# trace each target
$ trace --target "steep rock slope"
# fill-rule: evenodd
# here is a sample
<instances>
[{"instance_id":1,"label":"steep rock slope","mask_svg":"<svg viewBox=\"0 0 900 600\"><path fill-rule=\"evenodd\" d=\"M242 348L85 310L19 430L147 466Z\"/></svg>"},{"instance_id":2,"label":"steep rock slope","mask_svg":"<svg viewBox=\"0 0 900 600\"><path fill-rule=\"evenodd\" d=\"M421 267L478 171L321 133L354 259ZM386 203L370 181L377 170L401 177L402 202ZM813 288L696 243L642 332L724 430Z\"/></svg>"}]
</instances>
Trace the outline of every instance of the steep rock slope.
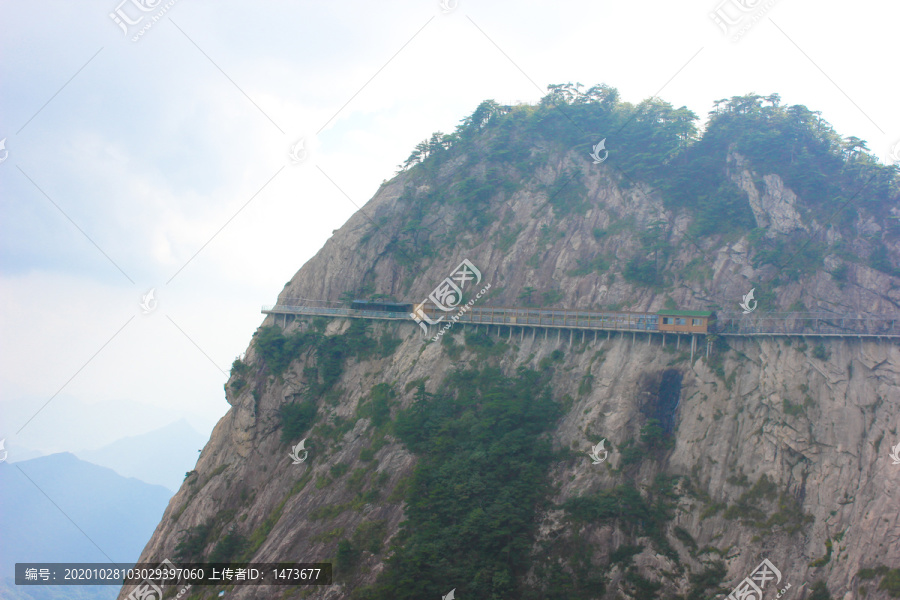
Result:
<instances>
[{"instance_id":1,"label":"steep rock slope","mask_svg":"<svg viewBox=\"0 0 900 600\"><path fill-rule=\"evenodd\" d=\"M196 466L172 501L140 560L335 561L336 584L321 588L228 588L228 598L437 598L454 589L459 598L723 598L767 558L795 598L886 598L900 589L899 469L887 454L900 440L900 351L895 341L851 338L709 337L692 358L688 336L594 335L579 332L454 326L438 343L429 343L416 324L303 318L283 326L268 316L244 356L235 363L226 391L232 408L216 427ZM486 102L451 136L435 135L287 284L278 303L371 297L420 302L466 258L492 287L478 304L653 311L664 308L735 310L743 294L756 285L761 312L817 310L841 315L896 313L900 301L897 232L887 217L898 216L896 172L873 165L859 149L847 151L839 171L804 180L802 164L777 172L735 119L802 119L804 107L764 107L760 97L736 98L697 140L688 115L661 104L622 105L611 88L593 88L583 95L562 86L537 107L502 107ZM620 136L608 136L609 161L594 165L586 138L620 124ZM594 465L586 453L603 438L609 459ZM294 465L287 452L304 437L309 457ZM859 180L863 196L850 209L847 201ZM191 597L212 597L216 590L193 588ZM802 149L806 160L820 147L809 141ZM567 134L561 114L580 126ZM814 194L845 190L827 202Z\"/></svg>"}]
</instances>

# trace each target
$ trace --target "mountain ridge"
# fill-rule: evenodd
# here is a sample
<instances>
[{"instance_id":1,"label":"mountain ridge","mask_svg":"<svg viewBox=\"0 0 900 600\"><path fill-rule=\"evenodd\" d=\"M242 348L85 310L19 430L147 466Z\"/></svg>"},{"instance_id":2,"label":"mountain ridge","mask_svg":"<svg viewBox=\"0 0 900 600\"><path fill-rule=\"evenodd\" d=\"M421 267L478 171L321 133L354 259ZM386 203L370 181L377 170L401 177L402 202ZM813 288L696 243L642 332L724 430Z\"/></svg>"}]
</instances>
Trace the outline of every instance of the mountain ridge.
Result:
<instances>
[{"instance_id":1,"label":"mountain ridge","mask_svg":"<svg viewBox=\"0 0 900 600\"><path fill-rule=\"evenodd\" d=\"M437 343L427 343L417 324L312 318L280 324L269 314L242 359L236 360L225 392L230 406L141 556L141 560L220 558L335 562L336 585L310 591L304 598L435 598L454 588L465 598L699 598L728 592L767 558L804 598L861 593L880 599L893 593L900 549L890 544L892 490L900 489L882 446L898 425L900 354L895 343L852 339L823 340L812 349L803 339L710 337L710 358L623 334L599 342L520 337L507 328L497 338L458 323ZM505 107L486 101L451 135L436 134L418 146L401 170L306 263L278 296L333 301L363 298L419 302L467 258L492 287L478 305L650 310L669 308L722 310L755 286L761 314L784 309L892 313L898 308L898 232L885 217L898 213L897 168L875 164L857 140L844 143L806 107L779 108L777 95L736 97L714 115L700 138L688 111L654 100L635 106L619 103L614 88L555 86L539 106ZM628 135L607 135L608 161L594 165L584 132L617 127ZM603 438L610 443L609 461L595 467L586 453ZM296 466L286 454L303 437L310 457ZM228 592L238 598L265 598L266 590L236 586ZM489 431L509 437L510 456L494 445ZM547 442L547 455L528 455L528 448ZM782 147L779 136L800 140ZM514 473L530 483L516 487ZM759 146L778 149L772 158Z\"/></svg>"},{"instance_id":2,"label":"mountain ridge","mask_svg":"<svg viewBox=\"0 0 900 600\"><path fill-rule=\"evenodd\" d=\"M162 485L174 493L184 480L184 474L195 465L198 446L203 446L204 439L185 419L181 419L147 433L122 438L102 447L91 450L79 451L75 454L87 462L110 468L125 477L133 477L151 484Z\"/></svg>"},{"instance_id":3,"label":"mountain ridge","mask_svg":"<svg viewBox=\"0 0 900 600\"><path fill-rule=\"evenodd\" d=\"M71 453L59 453L0 466L0 525L4 542L0 548L0 563L3 567L2 579L8 583L14 580L14 563L19 562L111 562L132 563L137 561L143 542L163 512L171 496L170 490L117 474L111 469L83 461ZM74 588L22 588L9 583L11 598L57 598L63 597L104 598L115 597L115 588L104 586L78 586Z\"/></svg>"}]
</instances>

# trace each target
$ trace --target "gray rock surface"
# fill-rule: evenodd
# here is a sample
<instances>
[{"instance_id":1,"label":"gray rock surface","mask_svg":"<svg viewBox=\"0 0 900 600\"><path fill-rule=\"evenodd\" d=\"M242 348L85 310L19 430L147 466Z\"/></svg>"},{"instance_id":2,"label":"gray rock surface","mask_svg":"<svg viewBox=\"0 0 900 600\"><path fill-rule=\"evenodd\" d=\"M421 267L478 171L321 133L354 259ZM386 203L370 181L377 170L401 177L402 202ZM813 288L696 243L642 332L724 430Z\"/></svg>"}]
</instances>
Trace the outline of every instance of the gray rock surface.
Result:
<instances>
[{"instance_id":1,"label":"gray rock surface","mask_svg":"<svg viewBox=\"0 0 900 600\"><path fill-rule=\"evenodd\" d=\"M877 565L900 566L900 469L887 455L900 438L900 350L896 341L847 338L821 340L829 358L813 357L814 338L729 338L730 350L711 357L722 363L719 375L705 358L703 340L691 362L689 338L635 336L568 337L515 330L500 364L511 374L519 364L534 367L558 347L565 352L552 381L554 398L573 402L552 435L554 446L589 452L589 436L606 437L613 446L607 463L595 467L589 459L555 467L550 475L559 488L555 501L613 486L621 455L616 449L639 434L645 377L675 369L683 379L674 448L661 462L644 461L637 481L648 487L658 472L691 476L700 494L682 494L672 525L686 529L700 548L716 548L712 554L694 556L670 535L688 574L647 545L635 561L644 577L663 583L669 592L683 594L689 587L688 575L712 558L721 558L729 571L721 586L731 589L766 557L779 568L797 600L804 597L813 581L825 580L834 598L857 598L859 569ZM754 268L747 238L688 240L689 216L667 210L653 189L626 186L612 167L588 167L585 157L570 154L549 162L496 210L496 220L478 234L454 222L454 206L431 206L420 224L437 234L456 238L435 255L402 265L389 247L409 206L398 201L409 173L391 180L299 270L279 297L334 300L368 282L374 291L405 301L420 301L465 257L475 264L492 287L484 306L519 306L523 289L559 292L555 306L656 311L670 298L679 308L736 310L743 292L772 273ZM390 494L414 468L415 457L393 438L375 454L375 463L361 463L359 453L370 444L369 421L363 417L330 446L311 447L308 461L294 466L280 437L278 408L305 388L304 369L312 358L302 355L281 378L262 377L237 394L227 392L231 410L217 425L192 475L173 498L140 560L171 558L182 531L232 509L232 523L249 538L270 527L253 561L314 561L334 558L338 530L349 536L360 523L383 520L391 537L404 517L404 504ZM446 373L476 357L466 349L454 362L440 344L426 344L420 328L411 322L373 324L374 337L388 330L403 341L389 358L347 362L334 403L320 401L320 419L351 418L373 385L387 381L398 392L394 402L407 407L414 393L406 384L427 377L426 390L434 392ZM900 296L897 279L828 253L826 266L848 265L845 286L820 270L781 286L765 310L784 310L798 299L814 311L897 313ZM775 175L757 176L739 154L730 156L734 183L747 193L759 226L780 233L816 231L817 225L802 222L796 195ZM810 521L795 534L761 530L708 510L711 502L734 505L748 487L737 482L742 474L751 485L765 475ZM674 286L663 292L629 283L622 275L623 264L641 248L636 234L659 219L668 223L666 235L676 248L669 260ZM540 185L574 164L585 168L590 211L555 217ZM331 466L344 462L353 469L377 467L365 479L366 490L384 473L380 500L317 520L313 511L349 505L355 496L345 476L325 486ZM624 534L611 524L589 526L584 534L604 553L622 543ZM566 526L560 510L540 515L539 539L547 539ZM365 555L358 582L372 582L384 566L384 555ZM265 588L235 587L226 597L240 599L277 597ZM573 275L572 271L601 254L609 259L609 270ZM314 590L307 598L347 598L349 589L341 584ZM336 334L350 325L347 320L330 320L326 334ZM591 392L578 395L583 375L594 376ZM826 554L826 540L833 544L831 557L822 567L809 565ZM260 359L251 343L244 362L256 367ZM768 516L780 513L778 502L759 504ZM620 571L608 585L608 598L616 597ZM888 598L869 582L867 599ZM497 240L519 231L510 244L501 248ZM310 327L310 320L297 320L287 330ZM878 227L861 214L860 230ZM449 332L462 344L462 325Z\"/></svg>"}]
</instances>

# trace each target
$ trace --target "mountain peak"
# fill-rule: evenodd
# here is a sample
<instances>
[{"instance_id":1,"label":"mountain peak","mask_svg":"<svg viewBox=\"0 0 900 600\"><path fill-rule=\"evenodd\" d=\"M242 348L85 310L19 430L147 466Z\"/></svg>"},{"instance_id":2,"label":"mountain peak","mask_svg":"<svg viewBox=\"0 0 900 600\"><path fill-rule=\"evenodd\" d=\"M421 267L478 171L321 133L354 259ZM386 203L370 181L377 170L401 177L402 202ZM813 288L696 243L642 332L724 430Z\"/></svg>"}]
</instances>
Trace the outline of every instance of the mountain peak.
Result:
<instances>
[{"instance_id":1,"label":"mountain peak","mask_svg":"<svg viewBox=\"0 0 900 600\"><path fill-rule=\"evenodd\" d=\"M887 458L883 445L897 416L898 383L877 373L900 371L894 320L860 312L897 314L900 298L898 227L887 221L899 202L897 170L877 163L857 144L846 143L808 109L752 94L718 102L702 134L692 113L654 98L635 105L621 102L614 88L561 85L535 106L505 106L486 100L449 136L438 132L417 146L400 171L299 270L279 296L225 385L231 410L219 423L142 555L180 560L332 560L339 590L312 589L313 599L334 594L379 600L444 596L524 598L709 597L772 565L792 586L819 578L844 595L861 565L900 565L900 552L878 520L892 509L882 481ZM458 318L460 307L495 311L498 319L476 322ZM850 197L867 181L879 182L848 211ZM252 590L235 587L236 598L251 598ZM882 548L877 559L864 549Z\"/></svg>"}]
</instances>

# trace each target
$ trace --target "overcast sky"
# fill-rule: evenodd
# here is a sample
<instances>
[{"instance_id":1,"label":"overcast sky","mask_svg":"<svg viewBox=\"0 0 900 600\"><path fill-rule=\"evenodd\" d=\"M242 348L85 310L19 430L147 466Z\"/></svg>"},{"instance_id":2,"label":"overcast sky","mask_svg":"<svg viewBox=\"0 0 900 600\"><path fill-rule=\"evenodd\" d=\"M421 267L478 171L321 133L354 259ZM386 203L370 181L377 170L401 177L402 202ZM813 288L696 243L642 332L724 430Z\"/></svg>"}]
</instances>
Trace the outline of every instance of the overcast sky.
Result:
<instances>
[{"instance_id":1,"label":"overcast sky","mask_svg":"<svg viewBox=\"0 0 900 600\"><path fill-rule=\"evenodd\" d=\"M754 92L818 110L843 136L857 135L886 163L900 138L897 69L900 3L890 0L860 3L788 0L516 1L428 0L379 2L154 0L0 1L0 164L0 432L12 459L24 448L47 452L91 448L186 418L205 435L228 408L222 387L233 359L244 351L261 320L260 307L273 302L285 283L376 190L421 141L437 130L449 132L483 100L536 102L552 83L608 84L619 89L623 101L638 102L654 95L705 117L714 100ZM156 308L145 315L139 303L153 288ZM709 14L734 24L724 31Z\"/></svg>"}]
</instances>

